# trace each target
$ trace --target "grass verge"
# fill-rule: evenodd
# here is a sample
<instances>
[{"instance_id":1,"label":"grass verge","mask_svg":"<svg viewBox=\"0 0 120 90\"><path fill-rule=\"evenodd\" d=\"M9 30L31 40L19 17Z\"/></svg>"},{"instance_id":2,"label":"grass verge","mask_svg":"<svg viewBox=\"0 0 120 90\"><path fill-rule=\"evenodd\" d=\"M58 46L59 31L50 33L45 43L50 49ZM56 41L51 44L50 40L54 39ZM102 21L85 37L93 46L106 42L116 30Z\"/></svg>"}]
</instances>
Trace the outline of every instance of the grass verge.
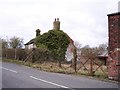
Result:
<instances>
[{"instance_id":1,"label":"grass verge","mask_svg":"<svg viewBox=\"0 0 120 90\"><path fill-rule=\"evenodd\" d=\"M88 72L84 71L82 71L82 70L77 72L76 74L72 68L65 69L67 68L63 67L61 68L57 66L53 67L52 67L50 63L45 64L47 63L40 64L39 62L39 64L37 63L26 62L18 60L4 59L1 61L5 62L16 63L14 64L24 65L29 67L36 68L40 70L50 72L59 73L68 74L80 76L87 76L99 79L104 80L102 79L108 80L107 74L106 76L103 72L99 71L95 72L96 73L92 76L90 76Z\"/></svg>"}]
</instances>

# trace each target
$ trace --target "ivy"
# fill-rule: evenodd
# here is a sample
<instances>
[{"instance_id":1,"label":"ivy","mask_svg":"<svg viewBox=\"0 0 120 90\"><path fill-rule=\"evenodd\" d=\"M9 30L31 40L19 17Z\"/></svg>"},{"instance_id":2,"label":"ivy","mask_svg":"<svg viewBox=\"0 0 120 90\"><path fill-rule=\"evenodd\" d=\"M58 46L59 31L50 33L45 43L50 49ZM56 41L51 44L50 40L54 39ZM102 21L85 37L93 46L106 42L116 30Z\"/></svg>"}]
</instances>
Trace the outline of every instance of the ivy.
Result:
<instances>
[{"instance_id":1,"label":"ivy","mask_svg":"<svg viewBox=\"0 0 120 90\"><path fill-rule=\"evenodd\" d=\"M49 31L41 35L36 38L36 43L37 47L41 48L41 45L45 47L43 48L46 48L52 52L53 56L55 59L55 60L59 60L60 61L64 60L65 56L65 53L67 49L69 42L69 40L66 33L65 33L61 30L49 30Z\"/></svg>"}]
</instances>

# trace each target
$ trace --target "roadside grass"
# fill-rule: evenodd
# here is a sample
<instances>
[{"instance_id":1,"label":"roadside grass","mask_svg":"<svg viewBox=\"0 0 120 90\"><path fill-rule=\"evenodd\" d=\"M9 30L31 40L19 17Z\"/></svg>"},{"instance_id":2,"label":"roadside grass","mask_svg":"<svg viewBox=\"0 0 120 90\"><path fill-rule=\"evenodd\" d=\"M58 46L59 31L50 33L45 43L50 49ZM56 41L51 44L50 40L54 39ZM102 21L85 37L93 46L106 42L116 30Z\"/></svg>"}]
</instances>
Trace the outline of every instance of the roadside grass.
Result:
<instances>
[{"instance_id":1,"label":"roadside grass","mask_svg":"<svg viewBox=\"0 0 120 90\"><path fill-rule=\"evenodd\" d=\"M36 63L26 62L18 60L6 59L1 60L4 62L16 63L14 64L24 65L29 67L36 68L40 70L50 72L59 73L68 74L80 76L87 76L100 79L104 79L108 80L107 74L107 70L106 72L105 70L106 74L104 73L99 69L94 73L95 74L91 76L88 71L82 70L77 71L77 73L74 71L72 67L69 67L68 69L68 65L63 64L61 68L59 67L58 66L56 63L50 62L40 63ZM104 68L106 71L106 67L101 67Z\"/></svg>"},{"instance_id":2,"label":"roadside grass","mask_svg":"<svg viewBox=\"0 0 120 90\"><path fill-rule=\"evenodd\" d=\"M101 71L99 70L97 71L96 71L94 76L100 78L107 79L108 78L107 73L105 74Z\"/></svg>"}]
</instances>

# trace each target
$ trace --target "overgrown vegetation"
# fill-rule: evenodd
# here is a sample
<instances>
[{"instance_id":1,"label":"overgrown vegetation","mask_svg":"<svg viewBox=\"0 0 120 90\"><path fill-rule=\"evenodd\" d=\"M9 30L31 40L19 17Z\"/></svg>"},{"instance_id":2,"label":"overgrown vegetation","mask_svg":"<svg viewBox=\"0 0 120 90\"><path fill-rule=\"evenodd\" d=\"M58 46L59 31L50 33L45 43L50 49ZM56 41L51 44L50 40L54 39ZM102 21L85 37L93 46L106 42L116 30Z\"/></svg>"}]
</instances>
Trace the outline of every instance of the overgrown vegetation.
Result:
<instances>
[{"instance_id":1,"label":"overgrown vegetation","mask_svg":"<svg viewBox=\"0 0 120 90\"><path fill-rule=\"evenodd\" d=\"M65 33L61 30L49 30L48 32L43 34L44 35L39 35L36 39L36 43L37 47L42 48L44 47L45 48L51 51L52 57L53 55L54 60L57 60L59 62L59 66L61 66L61 61L64 61L65 57L65 54L69 43L69 39L67 37L66 33Z\"/></svg>"},{"instance_id":2,"label":"overgrown vegetation","mask_svg":"<svg viewBox=\"0 0 120 90\"><path fill-rule=\"evenodd\" d=\"M36 63L34 62L38 63L42 63L48 61L53 61L51 54L51 53L48 49L42 48L35 48L37 49L33 49L32 52L33 52L32 57L32 63Z\"/></svg>"},{"instance_id":3,"label":"overgrown vegetation","mask_svg":"<svg viewBox=\"0 0 120 90\"><path fill-rule=\"evenodd\" d=\"M5 62L9 62L21 65L23 65L34 68L44 71L58 73L69 74L81 76L81 75L86 76L92 76L90 75L89 74L89 73L83 70L76 73L75 73L73 68L71 66L69 69L67 64L62 64L63 67L62 68L58 67L59 66L55 64L57 63L52 62L38 63L34 63L21 61L9 59L4 59L1 61ZM101 79L107 79L107 77L102 71L98 70L95 74L95 75L91 77L93 77ZM106 69L106 67L103 68Z\"/></svg>"}]
</instances>

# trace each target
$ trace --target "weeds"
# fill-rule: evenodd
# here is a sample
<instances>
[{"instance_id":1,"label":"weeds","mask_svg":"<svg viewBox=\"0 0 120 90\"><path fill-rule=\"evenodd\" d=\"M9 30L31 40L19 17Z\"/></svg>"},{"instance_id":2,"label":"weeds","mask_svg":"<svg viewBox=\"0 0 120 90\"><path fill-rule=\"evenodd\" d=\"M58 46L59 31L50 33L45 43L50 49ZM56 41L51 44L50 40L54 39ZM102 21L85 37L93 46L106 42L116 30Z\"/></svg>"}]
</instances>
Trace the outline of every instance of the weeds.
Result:
<instances>
[{"instance_id":1,"label":"weeds","mask_svg":"<svg viewBox=\"0 0 120 90\"><path fill-rule=\"evenodd\" d=\"M36 68L43 71L52 72L57 73L70 74L79 76L83 75L84 76L90 76L88 71L83 70L79 70L76 74L74 71L71 67L66 69L67 68L63 67L61 68L56 65L57 64L51 63L41 63L43 64L39 63L40 64L36 63L26 62L18 60L4 59L1 61L6 62L15 63L20 65L24 65L29 67ZM92 77L103 79L107 79L108 78L106 73L106 76L102 71L98 70L99 71L96 71Z\"/></svg>"}]
</instances>

